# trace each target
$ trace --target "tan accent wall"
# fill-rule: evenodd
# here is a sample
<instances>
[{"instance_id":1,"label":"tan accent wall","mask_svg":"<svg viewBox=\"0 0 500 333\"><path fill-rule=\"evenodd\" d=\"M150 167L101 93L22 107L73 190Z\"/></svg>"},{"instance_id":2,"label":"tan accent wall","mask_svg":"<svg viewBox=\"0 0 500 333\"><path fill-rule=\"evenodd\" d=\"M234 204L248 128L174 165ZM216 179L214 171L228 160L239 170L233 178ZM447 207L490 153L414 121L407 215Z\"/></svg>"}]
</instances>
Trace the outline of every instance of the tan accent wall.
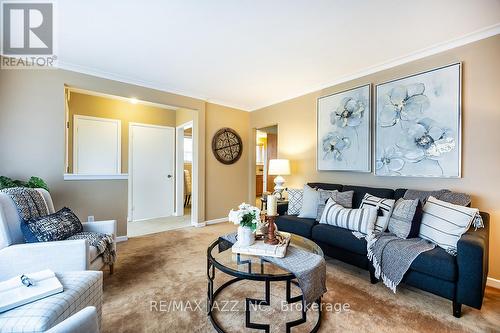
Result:
<instances>
[{"instance_id":1,"label":"tan accent wall","mask_svg":"<svg viewBox=\"0 0 500 333\"><path fill-rule=\"evenodd\" d=\"M249 152L255 149L255 145L250 144L248 128L250 113L214 104L207 103L206 114L206 205L206 220L212 220L227 217L229 210L236 207L246 200L249 191L248 176L248 172L249 166L248 162ZM221 127L229 127L235 130L241 137L243 144L243 150L242 155L238 161L231 165L225 165L216 160L211 148L212 137ZM255 178L251 180L255 183Z\"/></svg>"},{"instance_id":2,"label":"tan accent wall","mask_svg":"<svg viewBox=\"0 0 500 333\"><path fill-rule=\"evenodd\" d=\"M127 203L127 180L71 181L63 181L65 159L65 134L64 85L124 97L135 97L141 100L198 110L193 113L199 126L195 129L199 151L200 180L198 198L199 215L198 221L205 221L205 184L204 180L205 168L205 102L200 100L147 88L63 70L0 70L0 175L23 179L35 175L44 178L49 184L56 208L67 206L71 208L84 220L89 215L94 215L96 219L118 219L118 235L126 235Z\"/></svg>"},{"instance_id":3,"label":"tan accent wall","mask_svg":"<svg viewBox=\"0 0 500 333\"><path fill-rule=\"evenodd\" d=\"M129 122L155 125L176 127L176 113L181 111L172 110L141 104L135 104L125 101L111 98L71 92L69 102L69 120L68 151L69 173L73 173L73 128L75 115L80 115L112 119L121 120L121 163L122 173L128 173L128 157L129 149L128 145L129 137ZM193 111L186 110L190 115Z\"/></svg>"},{"instance_id":4,"label":"tan accent wall","mask_svg":"<svg viewBox=\"0 0 500 333\"><path fill-rule=\"evenodd\" d=\"M299 187L309 181L318 181L394 188L435 189L447 188L470 193L473 198L473 206L491 214L490 231L490 261L489 276L500 280L500 128L500 34L493 37L454 49L423 59L399 66L296 98L252 112L249 117L252 129L278 124L278 157L291 159L292 175L286 177L286 186ZM459 61L463 62L463 122L462 149L463 163L461 179L404 178L377 177L369 173L335 172L317 172L315 158L316 136L316 101L318 97L369 83L374 84ZM254 171L249 169L249 184L254 187ZM250 189L249 198L253 197L254 189Z\"/></svg>"},{"instance_id":5,"label":"tan accent wall","mask_svg":"<svg viewBox=\"0 0 500 333\"><path fill-rule=\"evenodd\" d=\"M177 110L176 111L176 116L175 125L178 126L179 126L193 120L193 110L179 109Z\"/></svg>"}]
</instances>

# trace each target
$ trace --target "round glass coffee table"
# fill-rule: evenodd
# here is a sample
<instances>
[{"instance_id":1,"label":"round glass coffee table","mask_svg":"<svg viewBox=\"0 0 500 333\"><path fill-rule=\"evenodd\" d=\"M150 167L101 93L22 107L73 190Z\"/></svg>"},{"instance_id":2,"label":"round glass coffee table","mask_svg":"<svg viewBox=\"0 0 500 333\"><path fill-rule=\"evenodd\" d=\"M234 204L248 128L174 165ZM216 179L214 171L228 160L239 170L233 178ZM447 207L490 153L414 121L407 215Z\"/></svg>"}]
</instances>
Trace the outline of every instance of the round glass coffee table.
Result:
<instances>
[{"instance_id":1,"label":"round glass coffee table","mask_svg":"<svg viewBox=\"0 0 500 333\"><path fill-rule=\"evenodd\" d=\"M245 298L245 327L253 329L263 330L269 332L270 328L270 324L255 323L251 321L250 311L251 305L264 306L270 305L270 299L271 295L270 288L271 282L278 281L286 281L286 302L289 304L302 302L301 307L302 315L300 319L294 320L286 323L286 332L290 332L292 327L305 323L307 319L307 308L304 303L304 299L302 293L297 296L291 296L291 284L298 285L293 274L258 256L244 255L232 253L231 248L232 244L224 239L218 238L210 244L207 250L207 268L208 290L207 313L214 328L219 332L225 332L214 316L214 304L219 294L227 287L242 280L263 281L265 284L265 299L261 299ZM323 257L323 253L320 247L312 241L299 235L292 234L289 246L294 246L319 255ZM214 282L216 269L232 277L232 278L214 290ZM321 298L315 302L317 305L318 318L310 332L316 332L319 328L321 320Z\"/></svg>"}]
</instances>

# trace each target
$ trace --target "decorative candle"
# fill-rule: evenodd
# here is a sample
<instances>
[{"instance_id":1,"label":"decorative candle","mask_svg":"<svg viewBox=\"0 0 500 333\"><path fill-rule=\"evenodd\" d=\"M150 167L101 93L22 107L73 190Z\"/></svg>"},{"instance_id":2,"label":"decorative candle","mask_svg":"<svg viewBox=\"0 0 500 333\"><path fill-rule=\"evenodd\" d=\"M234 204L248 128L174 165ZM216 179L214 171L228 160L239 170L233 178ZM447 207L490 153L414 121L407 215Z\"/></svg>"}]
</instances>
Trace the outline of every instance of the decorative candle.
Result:
<instances>
[{"instance_id":1,"label":"decorative candle","mask_svg":"<svg viewBox=\"0 0 500 333\"><path fill-rule=\"evenodd\" d=\"M277 197L274 195L268 195L267 200L267 215L272 216L278 215L277 214Z\"/></svg>"}]
</instances>

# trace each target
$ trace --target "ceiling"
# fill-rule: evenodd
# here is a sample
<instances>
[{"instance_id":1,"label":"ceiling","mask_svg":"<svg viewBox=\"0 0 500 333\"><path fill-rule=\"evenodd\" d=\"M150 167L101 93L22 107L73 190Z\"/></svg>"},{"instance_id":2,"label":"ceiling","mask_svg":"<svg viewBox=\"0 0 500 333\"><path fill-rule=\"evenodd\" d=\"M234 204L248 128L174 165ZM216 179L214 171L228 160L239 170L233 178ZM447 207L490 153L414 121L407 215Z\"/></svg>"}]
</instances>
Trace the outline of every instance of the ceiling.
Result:
<instances>
[{"instance_id":1,"label":"ceiling","mask_svg":"<svg viewBox=\"0 0 500 333\"><path fill-rule=\"evenodd\" d=\"M57 6L58 55L60 67L68 69L181 94L250 111L329 86L358 75L410 60L452 46L500 33L500 0L429 0L411 1L389 0L237 0L112 1L89 0L85 1L59 0Z\"/></svg>"}]
</instances>

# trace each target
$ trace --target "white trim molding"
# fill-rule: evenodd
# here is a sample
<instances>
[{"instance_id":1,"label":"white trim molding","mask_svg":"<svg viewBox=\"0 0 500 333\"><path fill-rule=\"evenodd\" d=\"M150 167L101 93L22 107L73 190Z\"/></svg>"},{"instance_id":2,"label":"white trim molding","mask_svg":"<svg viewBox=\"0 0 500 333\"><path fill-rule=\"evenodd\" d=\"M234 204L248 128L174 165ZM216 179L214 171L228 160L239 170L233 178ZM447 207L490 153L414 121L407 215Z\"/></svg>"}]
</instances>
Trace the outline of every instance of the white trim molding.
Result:
<instances>
[{"instance_id":1,"label":"white trim molding","mask_svg":"<svg viewBox=\"0 0 500 333\"><path fill-rule=\"evenodd\" d=\"M101 174L97 175L87 174L63 174L64 180L76 180L80 181L85 180L127 180L128 178L128 174Z\"/></svg>"},{"instance_id":2,"label":"white trim molding","mask_svg":"<svg viewBox=\"0 0 500 333\"><path fill-rule=\"evenodd\" d=\"M488 277L487 280L487 286L498 289L500 289L500 280L490 277Z\"/></svg>"},{"instance_id":3,"label":"white trim molding","mask_svg":"<svg viewBox=\"0 0 500 333\"><path fill-rule=\"evenodd\" d=\"M128 237L126 236L117 236L116 239L116 243L121 242L127 241L128 239Z\"/></svg>"},{"instance_id":4,"label":"white trim molding","mask_svg":"<svg viewBox=\"0 0 500 333\"><path fill-rule=\"evenodd\" d=\"M353 73L342 76L332 81L322 83L310 88L299 94L294 94L252 109L250 112L255 111L273 105L277 104L305 95L366 76L372 74L408 63L462 46L500 34L500 22L493 25L453 39L433 45L393 59L374 65Z\"/></svg>"},{"instance_id":5,"label":"white trim molding","mask_svg":"<svg viewBox=\"0 0 500 333\"><path fill-rule=\"evenodd\" d=\"M210 225L226 222L228 222L228 218L227 217L223 217L223 218L214 219L205 221L204 224L206 225Z\"/></svg>"},{"instance_id":6,"label":"white trim molding","mask_svg":"<svg viewBox=\"0 0 500 333\"><path fill-rule=\"evenodd\" d=\"M313 92L320 90L348 81L390 68L429 56L490 37L500 34L500 23L498 23L478 30L450 40L435 44L431 46L391 60L380 64L374 65L351 74L340 77L336 80L319 84L313 87L306 88L302 93L292 95L255 107L222 100L204 97L197 92L180 89L164 82L159 82L147 81L89 67L63 61L58 61L57 68L89 75L157 90L185 96L207 102L214 103L250 112Z\"/></svg>"}]
</instances>

